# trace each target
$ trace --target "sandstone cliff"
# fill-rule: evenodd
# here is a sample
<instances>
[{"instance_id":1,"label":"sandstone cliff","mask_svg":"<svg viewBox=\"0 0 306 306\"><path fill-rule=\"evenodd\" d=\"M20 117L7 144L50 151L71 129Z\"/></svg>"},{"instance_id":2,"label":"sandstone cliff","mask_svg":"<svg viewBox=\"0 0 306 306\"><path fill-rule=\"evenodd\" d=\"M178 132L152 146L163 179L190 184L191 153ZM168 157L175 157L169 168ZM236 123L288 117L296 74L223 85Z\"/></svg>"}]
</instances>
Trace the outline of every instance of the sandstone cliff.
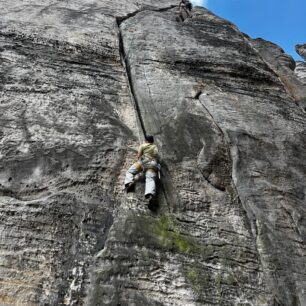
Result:
<instances>
[{"instance_id":1,"label":"sandstone cliff","mask_svg":"<svg viewBox=\"0 0 306 306\"><path fill-rule=\"evenodd\" d=\"M299 55L305 59L305 61L298 61L296 64L295 72L296 74L301 80L305 85L306 83L306 46L305 44L303 45L298 45L296 46L296 50Z\"/></svg>"},{"instance_id":2,"label":"sandstone cliff","mask_svg":"<svg viewBox=\"0 0 306 306\"><path fill-rule=\"evenodd\" d=\"M262 40L251 40L232 24L201 8L195 8L193 19L177 22L175 1L129 0L100 1L96 0L58 1L1 0L0 59L1 94L0 109L1 160L0 165L1 269L0 305L143 305L306 306L306 214L305 193L306 161L305 86L293 72L295 63L276 46ZM123 190L124 173L135 157L135 150L145 133L154 134L161 153L163 167L155 210L150 210L143 204L143 184L138 184L135 193L126 195Z\"/></svg>"}]
</instances>

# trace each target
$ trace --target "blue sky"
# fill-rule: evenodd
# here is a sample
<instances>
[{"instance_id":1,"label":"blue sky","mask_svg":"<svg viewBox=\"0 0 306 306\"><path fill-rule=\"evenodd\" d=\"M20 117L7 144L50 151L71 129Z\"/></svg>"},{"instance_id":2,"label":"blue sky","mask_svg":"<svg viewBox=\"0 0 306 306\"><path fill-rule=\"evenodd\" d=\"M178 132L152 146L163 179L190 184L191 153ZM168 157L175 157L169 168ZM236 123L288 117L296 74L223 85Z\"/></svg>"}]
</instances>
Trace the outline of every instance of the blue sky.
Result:
<instances>
[{"instance_id":1,"label":"blue sky","mask_svg":"<svg viewBox=\"0 0 306 306\"><path fill-rule=\"evenodd\" d=\"M295 45L299 43L306 43L306 0L203 0L191 0L196 5L203 5L217 15L226 19L232 22L238 26L242 32L244 32L254 38L260 37L273 42L280 46L289 54L297 60L301 60L301 58L295 51Z\"/></svg>"}]
</instances>

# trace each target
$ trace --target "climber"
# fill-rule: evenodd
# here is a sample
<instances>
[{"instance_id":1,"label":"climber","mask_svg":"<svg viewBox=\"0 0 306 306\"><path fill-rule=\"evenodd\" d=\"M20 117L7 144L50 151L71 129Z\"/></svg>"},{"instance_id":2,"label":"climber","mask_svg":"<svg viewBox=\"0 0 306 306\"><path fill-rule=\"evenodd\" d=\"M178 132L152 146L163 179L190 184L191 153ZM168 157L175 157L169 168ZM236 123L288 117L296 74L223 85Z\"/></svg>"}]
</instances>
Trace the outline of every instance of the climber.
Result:
<instances>
[{"instance_id":1,"label":"climber","mask_svg":"<svg viewBox=\"0 0 306 306\"><path fill-rule=\"evenodd\" d=\"M155 181L157 174L159 170L158 157L158 151L157 147L154 143L154 137L148 134L145 138L145 142L139 147L137 155L137 162L130 167L126 173L125 182L125 186L126 192L130 192L132 189L135 183L134 179L136 174L141 173L139 172L144 171L145 175L145 198L150 202L154 197L156 193L156 185Z\"/></svg>"},{"instance_id":2,"label":"climber","mask_svg":"<svg viewBox=\"0 0 306 306\"><path fill-rule=\"evenodd\" d=\"M179 5L179 13L182 19L183 19L183 10L184 10L189 18L193 17L192 16L191 9L192 11L192 3L188 0L180 0Z\"/></svg>"}]
</instances>

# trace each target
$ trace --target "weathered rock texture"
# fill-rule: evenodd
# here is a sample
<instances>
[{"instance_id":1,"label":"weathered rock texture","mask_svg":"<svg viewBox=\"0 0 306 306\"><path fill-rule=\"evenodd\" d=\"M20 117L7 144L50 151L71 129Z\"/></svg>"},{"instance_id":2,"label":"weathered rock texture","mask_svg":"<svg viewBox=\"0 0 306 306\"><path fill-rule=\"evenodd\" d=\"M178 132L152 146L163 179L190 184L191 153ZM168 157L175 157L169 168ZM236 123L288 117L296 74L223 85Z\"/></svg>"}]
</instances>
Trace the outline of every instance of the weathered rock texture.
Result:
<instances>
[{"instance_id":1,"label":"weathered rock texture","mask_svg":"<svg viewBox=\"0 0 306 306\"><path fill-rule=\"evenodd\" d=\"M299 55L305 59L305 61L297 61L296 64L295 72L296 74L301 80L305 85L306 83L306 48L306 44L302 45L298 45L296 46L296 50Z\"/></svg>"},{"instance_id":2,"label":"weathered rock texture","mask_svg":"<svg viewBox=\"0 0 306 306\"><path fill-rule=\"evenodd\" d=\"M232 24L203 9L195 9L193 18L182 23L177 22L175 1L36 1L1 1L0 56L1 97L0 104L1 146L0 180L1 236L0 305L148 305L306 306L306 206L305 202L306 154L306 118L302 107L305 87L293 73L293 61L287 56L279 57L277 47L266 42L249 39ZM143 204L143 184L138 184L135 194L125 195L122 189L124 174L135 155L135 149L145 133L154 134L161 152L163 168L155 210L151 211Z\"/></svg>"},{"instance_id":3,"label":"weathered rock texture","mask_svg":"<svg viewBox=\"0 0 306 306\"><path fill-rule=\"evenodd\" d=\"M297 61L296 64L295 73L301 80L303 84L306 84L306 63L302 61Z\"/></svg>"},{"instance_id":4,"label":"weathered rock texture","mask_svg":"<svg viewBox=\"0 0 306 306\"><path fill-rule=\"evenodd\" d=\"M294 72L296 67L296 63L292 57L284 53L283 49L273 43L266 41L262 39L256 39L252 41L253 47L259 52L263 59L267 64L278 76L280 80L283 84L288 94L292 96L296 102L300 106L305 110L306 104L306 88L303 84L302 80Z\"/></svg>"},{"instance_id":5,"label":"weathered rock texture","mask_svg":"<svg viewBox=\"0 0 306 306\"><path fill-rule=\"evenodd\" d=\"M298 54L306 60L306 44L301 44L303 45L298 44L297 46L296 44L296 50Z\"/></svg>"}]
</instances>

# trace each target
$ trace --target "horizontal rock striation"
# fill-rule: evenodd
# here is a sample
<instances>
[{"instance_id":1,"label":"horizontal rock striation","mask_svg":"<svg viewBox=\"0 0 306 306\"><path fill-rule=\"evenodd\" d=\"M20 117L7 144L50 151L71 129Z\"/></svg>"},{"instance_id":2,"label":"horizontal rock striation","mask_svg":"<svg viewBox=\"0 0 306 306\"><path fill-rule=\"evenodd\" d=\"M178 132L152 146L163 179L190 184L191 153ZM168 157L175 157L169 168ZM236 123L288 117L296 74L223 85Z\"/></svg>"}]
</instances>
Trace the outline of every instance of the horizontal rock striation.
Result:
<instances>
[{"instance_id":1,"label":"horizontal rock striation","mask_svg":"<svg viewBox=\"0 0 306 306\"><path fill-rule=\"evenodd\" d=\"M301 306L306 304L305 184L306 172L306 133L305 112L298 106L303 106L304 85L293 73L295 63L276 46L261 40L251 40L232 24L201 8L195 8L192 18L178 23L176 1L48 1L15 1L1 2L0 55L0 118L1 132L0 156L1 276L0 305L146 305ZM124 173L135 158L135 150L145 133L154 135L162 156L162 169L154 210L149 210L144 204L142 183L138 183L134 193L126 195L122 189Z\"/></svg>"},{"instance_id":2,"label":"horizontal rock striation","mask_svg":"<svg viewBox=\"0 0 306 306\"><path fill-rule=\"evenodd\" d=\"M1 92L0 113L1 135L0 193L1 197L1 274L0 305L82 305L89 279L89 267L93 265L95 254L102 249L113 221L115 209L118 205L116 183L127 156L131 158L133 151L126 149L130 145L135 146L136 122L125 70L121 63L118 34L115 18L101 13L105 6L98 3L62 3L46 2L37 4L14 1L1 4L0 58ZM132 4L130 10L136 8Z\"/></svg>"},{"instance_id":3,"label":"horizontal rock striation","mask_svg":"<svg viewBox=\"0 0 306 306\"><path fill-rule=\"evenodd\" d=\"M300 78L302 83L305 84L306 84L306 63L301 61L297 61L296 63L295 74Z\"/></svg>"},{"instance_id":4,"label":"horizontal rock striation","mask_svg":"<svg viewBox=\"0 0 306 306\"><path fill-rule=\"evenodd\" d=\"M242 297L255 305L299 304L304 298L302 286L306 277L293 267L303 266L303 258L290 252L306 242L301 234L305 229L304 221L297 224L291 213L298 207L300 217L305 213L303 204L304 192L299 200L290 190L303 190L305 167L292 159L291 139L299 139L299 150L305 150L303 114L296 106L275 74L249 42L233 25L218 18L205 10L198 10L192 20L182 24L175 21L172 13L140 13L121 24L124 48L128 50L127 63L135 94L147 132L157 135L170 176L165 178L166 195L174 190L179 199L170 199L175 205L175 225L166 225L173 231L178 231L185 236L186 221L188 223L190 240L202 250L210 246L213 254L212 258L206 258L203 253L195 266L184 262L182 271L187 283L201 283L202 292L196 295L196 302L211 304L237 305ZM218 274L203 281L201 277L214 274L207 271L207 263L219 271L222 280L229 274L235 279L244 274L239 291L231 292L232 285L224 280L220 281L220 292L227 292L226 298L216 295ZM198 227L204 220L210 224L203 231ZM218 247L223 244L231 256L224 255L224 251ZM230 235L217 229L224 226ZM232 267L228 260L232 260L237 263ZM178 305L182 297L173 302ZM286 177L291 177L291 183L287 182ZM160 25L152 30L152 24ZM239 249L242 243L247 249ZM276 197L279 206L274 206ZM210 295L210 288L215 288ZM258 288L251 291L247 288Z\"/></svg>"}]
</instances>

